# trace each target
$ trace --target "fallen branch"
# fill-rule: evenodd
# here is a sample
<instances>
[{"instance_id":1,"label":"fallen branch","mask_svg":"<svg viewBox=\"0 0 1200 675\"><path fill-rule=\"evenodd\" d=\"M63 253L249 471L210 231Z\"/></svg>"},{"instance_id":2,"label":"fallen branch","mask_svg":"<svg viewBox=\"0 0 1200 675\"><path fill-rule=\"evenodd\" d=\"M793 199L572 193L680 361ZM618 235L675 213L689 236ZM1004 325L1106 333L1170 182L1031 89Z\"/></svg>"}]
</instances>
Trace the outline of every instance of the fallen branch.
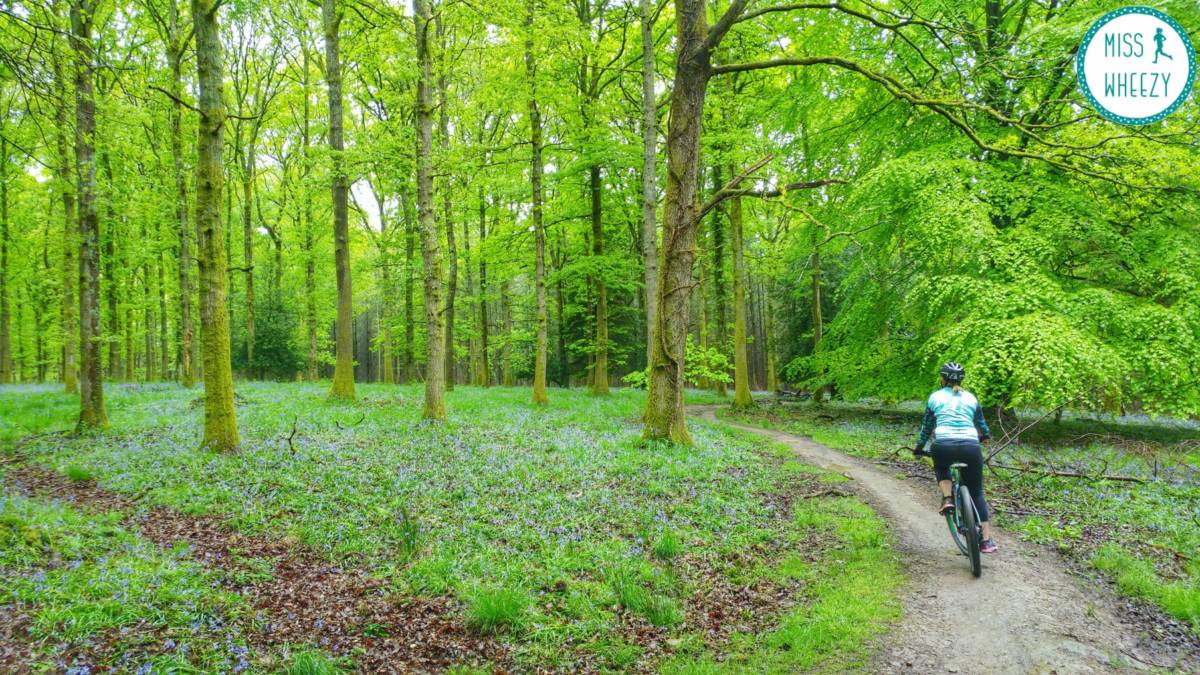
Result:
<instances>
[{"instance_id":1,"label":"fallen branch","mask_svg":"<svg viewBox=\"0 0 1200 675\"><path fill-rule=\"evenodd\" d=\"M346 430L356 426L365 420L366 414L364 413L357 421L344 427L343 427L341 423L335 420L335 426L340 430Z\"/></svg>"},{"instance_id":2,"label":"fallen branch","mask_svg":"<svg viewBox=\"0 0 1200 675\"><path fill-rule=\"evenodd\" d=\"M990 465L994 469L1003 469L1043 476L1078 478L1095 481L1102 480L1142 483L1150 482L1147 479L1133 476L1098 474L1090 474L1072 471L1052 470L1034 467L1024 467L1000 464Z\"/></svg>"},{"instance_id":3,"label":"fallen branch","mask_svg":"<svg viewBox=\"0 0 1200 675\"><path fill-rule=\"evenodd\" d=\"M297 432L297 428L298 416L295 416L293 422L292 428L290 433L286 439L292 456L294 457L296 453L293 443L293 440Z\"/></svg>"}]
</instances>

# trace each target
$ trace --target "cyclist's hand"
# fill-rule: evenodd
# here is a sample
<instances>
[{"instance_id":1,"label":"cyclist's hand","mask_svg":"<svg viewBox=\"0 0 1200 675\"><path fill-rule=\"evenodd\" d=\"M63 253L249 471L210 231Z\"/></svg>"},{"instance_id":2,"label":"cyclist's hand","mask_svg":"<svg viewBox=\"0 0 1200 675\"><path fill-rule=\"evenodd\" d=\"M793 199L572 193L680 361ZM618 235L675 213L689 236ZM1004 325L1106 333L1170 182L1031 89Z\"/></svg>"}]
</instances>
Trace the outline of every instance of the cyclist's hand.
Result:
<instances>
[{"instance_id":1,"label":"cyclist's hand","mask_svg":"<svg viewBox=\"0 0 1200 675\"><path fill-rule=\"evenodd\" d=\"M914 447L912 450L913 455L916 457L926 457L930 456L929 453L922 448L918 447Z\"/></svg>"}]
</instances>

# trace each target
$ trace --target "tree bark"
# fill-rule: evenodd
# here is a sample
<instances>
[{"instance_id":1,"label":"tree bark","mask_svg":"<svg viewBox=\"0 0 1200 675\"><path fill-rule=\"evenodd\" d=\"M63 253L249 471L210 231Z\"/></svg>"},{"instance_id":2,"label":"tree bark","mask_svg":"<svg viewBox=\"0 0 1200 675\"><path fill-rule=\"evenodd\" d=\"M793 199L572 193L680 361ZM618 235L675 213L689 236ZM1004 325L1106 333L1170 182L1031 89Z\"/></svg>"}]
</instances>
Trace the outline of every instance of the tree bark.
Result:
<instances>
[{"instance_id":1,"label":"tree bark","mask_svg":"<svg viewBox=\"0 0 1200 675\"><path fill-rule=\"evenodd\" d=\"M308 90L310 69L309 50L302 46L302 71L301 83L302 99L301 152L302 161L301 178L303 197L300 211L305 277L305 322L307 342L306 379L311 382L318 379L318 335L316 301L315 262L315 246L310 195L304 184L311 168L309 158L311 113ZM307 37L302 34L302 42Z\"/></svg>"},{"instance_id":2,"label":"tree bark","mask_svg":"<svg viewBox=\"0 0 1200 675\"><path fill-rule=\"evenodd\" d=\"M174 98L171 108L171 147L175 184L175 208L178 225L179 317L179 328L180 342L178 347L179 381L185 388L190 388L196 384L192 358L195 329L192 316L191 264L190 237L187 209L187 194L182 145L182 61L185 45L180 33L178 5L176 0L170 0L168 20L169 33L167 54L172 74L171 91Z\"/></svg>"},{"instance_id":3,"label":"tree bark","mask_svg":"<svg viewBox=\"0 0 1200 675\"><path fill-rule=\"evenodd\" d=\"M102 260L104 295L107 306L107 317L106 334L108 349L108 378L115 380L121 377L121 361L118 337L121 333L121 326L119 321L116 247L115 241L118 236L116 229L116 220L111 198L106 203L106 227L101 236L104 241ZM114 182L110 160L107 152L101 152L99 162L103 168L107 181L108 195L112 193Z\"/></svg>"},{"instance_id":4,"label":"tree bark","mask_svg":"<svg viewBox=\"0 0 1200 675\"><path fill-rule=\"evenodd\" d=\"M227 253L224 227L220 211L224 180L222 159L225 106L223 98L223 53L217 18L220 0L191 0L195 40L199 94L198 105L199 113L196 172L196 221L199 237L201 334L205 396L205 423L202 447L222 452L235 450L240 445L233 400L233 385L227 297Z\"/></svg>"},{"instance_id":5,"label":"tree bark","mask_svg":"<svg viewBox=\"0 0 1200 675\"><path fill-rule=\"evenodd\" d=\"M728 335L726 319L726 290L724 270L725 256L724 228L719 210L714 210L711 220L712 250L712 280L716 334L716 349L723 354L728 344ZM721 167L718 163L713 169L713 193L720 191L724 185ZM726 384L722 379L713 382L716 393L722 396L726 396Z\"/></svg>"},{"instance_id":6,"label":"tree bark","mask_svg":"<svg viewBox=\"0 0 1200 675\"><path fill-rule=\"evenodd\" d=\"M504 278L501 287L501 302L502 322L505 339L501 351L501 386L512 387L515 383L512 366L512 359L513 351L511 342L513 325L510 289L511 284L510 279Z\"/></svg>"},{"instance_id":7,"label":"tree bark","mask_svg":"<svg viewBox=\"0 0 1200 675\"><path fill-rule=\"evenodd\" d=\"M418 228L412 217L410 202L402 192L401 194L402 207L405 213L405 270L404 293L405 319L404 376L405 381L413 381L417 378L414 351L416 321L413 316L414 312L414 283L416 236Z\"/></svg>"},{"instance_id":8,"label":"tree bark","mask_svg":"<svg viewBox=\"0 0 1200 675\"><path fill-rule=\"evenodd\" d=\"M445 387L448 392L453 390L456 377L455 362L455 339L454 334L456 310L455 304L457 292L458 272L458 259L454 225L452 215L451 190L451 182L448 166L442 171L445 175L442 182L442 198L443 226L446 234L448 269L444 317L445 333ZM435 21L441 56L438 82L439 96L439 136L443 157L443 162L447 162L450 142L448 122L447 101L448 96L444 36L440 15Z\"/></svg>"},{"instance_id":9,"label":"tree bark","mask_svg":"<svg viewBox=\"0 0 1200 675\"><path fill-rule=\"evenodd\" d=\"M751 408L754 404L749 387L749 366L747 336L747 314L746 275L743 250L743 217L740 197L733 197L730 201L730 217L732 236L731 242L734 268L734 338L735 394L732 406L739 409Z\"/></svg>"},{"instance_id":10,"label":"tree bark","mask_svg":"<svg viewBox=\"0 0 1200 675\"><path fill-rule=\"evenodd\" d=\"M608 320L607 291L603 274L598 272L595 276L596 299L595 322L595 346L592 391L593 395L607 395L609 391L608 364ZM592 251L598 265L604 254L604 237L601 208L601 174L599 166L592 166L589 170L589 182L591 197Z\"/></svg>"},{"instance_id":11,"label":"tree bark","mask_svg":"<svg viewBox=\"0 0 1200 675\"><path fill-rule=\"evenodd\" d=\"M481 193L480 208L479 233L479 273L480 277L479 298L479 319L480 341L479 370L474 383L478 386L487 387L490 383L489 356L488 309L488 300L487 295L488 287L487 264L483 249L487 234L486 220L487 214L487 202Z\"/></svg>"},{"instance_id":12,"label":"tree bark","mask_svg":"<svg viewBox=\"0 0 1200 675\"><path fill-rule=\"evenodd\" d=\"M243 261L245 280L246 334L246 364L248 373L254 373L255 317L254 256L254 236L252 218L252 208L255 156L253 145L254 141L253 134L248 141L242 165L242 191Z\"/></svg>"},{"instance_id":13,"label":"tree bark","mask_svg":"<svg viewBox=\"0 0 1200 675\"><path fill-rule=\"evenodd\" d=\"M337 398L355 399L355 389L353 358L353 317L347 203L348 188L343 155L343 124L342 79L338 33L341 19L336 0L323 0L322 9L326 56L326 78L329 95L329 139L333 165L332 188L337 289L336 356L334 376L330 395Z\"/></svg>"},{"instance_id":14,"label":"tree bark","mask_svg":"<svg viewBox=\"0 0 1200 675\"><path fill-rule=\"evenodd\" d=\"M812 238L812 250L809 261L811 274L811 316L813 328L812 354L816 355L823 337L822 289L820 243L824 236L823 228L814 223ZM813 401L819 403L824 399L827 387L822 382L813 393Z\"/></svg>"},{"instance_id":15,"label":"tree bark","mask_svg":"<svg viewBox=\"0 0 1200 675\"><path fill-rule=\"evenodd\" d=\"M427 335L427 357L423 418L434 420L444 420L446 415L444 402L446 361L441 309L443 264L433 206L432 150L433 106L431 93L432 63L429 47L430 9L425 0L413 0L418 77L416 102L417 150L417 195L418 219L424 268L424 292Z\"/></svg>"},{"instance_id":16,"label":"tree bark","mask_svg":"<svg viewBox=\"0 0 1200 675\"><path fill-rule=\"evenodd\" d=\"M708 34L706 15L707 3L700 0L676 0L677 54L667 138L667 190L664 210L663 261L660 279L654 350L644 421L644 436L648 439L661 439L682 444L692 444L686 426L683 397L686 336L688 332L692 269L695 257L697 214L697 172L703 107L710 70L708 49L704 43Z\"/></svg>"},{"instance_id":17,"label":"tree bark","mask_svg":"<svg viewBox=\"0 0 1200 675\"><path fill-rule=\"evenodd\" d=\"M7 139L3 135L3 127L8 115L7 109L0 121L0 384L11 384L13 380L13 369L10 338L10 315L8 277L9 270L8 261L9 226L8 191L8 173L9 157Z\"/></svg>"},{"instance_id":18,"label":"tree bark","mask_svg":"<svg viewBox=\"0 0 1200 675\"><path fill-rule=\"evenodd\" d=\"M536 405L548 405L547 382L548 321L546 302L545 275L545 237L542 219L542 176L543 172L541 116L538 104L536 60L534 54L533 32L535 0L527 0L525 24L526 32L524 60L530 91L528 104L532 152L531 157L532 219L535 238L535 256L536 316L537 330L532 401Z\"/></svg>"},{"instance_id":19,"label":"tree bark","mask_svg":"<svg viewBox=\"0 0 1200 675\"><path fill-rule=\"evenodd\" d=\"M94 62L92 40L95 0L73 0L70 11L72 28L71 43L75 58L76 119L75 130L75 150L80 252L80 290L79 303L81 359L80 383L81 405L77 429L104 428L108 425L104 405L100 348L100 290L99 225L95 195L96 185L94 145L95 127L95 107L93 90Z\"/></svg>"},{"instance_id":20,"label":"tree bark","mask_svg":"<svg viewBox=\"0 0 1200 675\"><path fill-rule=\"evenodd\" d=\"M647 335L646 352L647 366L652 362L658 295L658 259L656 209L656 177L657 107L654 89L654 53L653 20L655 8L655 0L641 0L642 94L642 137L643 145L642 168L642 237Z\"/></svg>"},{"instance_id":21,"label":"tree bark","mask_svg":"<svg viewBox=\"0 0 1200 675\"><path fill-rule=\"evenodd\" d=\"M65 394L78 394L77 341L79 333L77 309L76 285L79 272L75 255L78 247L76 201L73 188L70 147L67 135L68 126L67 113L68 108L65 104L57 107L56 114L58 164L56 174L64 211L62 286L61 326L63 334L62 377ZM61 101L67 101L67 84L57 48L54 49L52 64L58 93Z\"/></svg>"}]
</instances>

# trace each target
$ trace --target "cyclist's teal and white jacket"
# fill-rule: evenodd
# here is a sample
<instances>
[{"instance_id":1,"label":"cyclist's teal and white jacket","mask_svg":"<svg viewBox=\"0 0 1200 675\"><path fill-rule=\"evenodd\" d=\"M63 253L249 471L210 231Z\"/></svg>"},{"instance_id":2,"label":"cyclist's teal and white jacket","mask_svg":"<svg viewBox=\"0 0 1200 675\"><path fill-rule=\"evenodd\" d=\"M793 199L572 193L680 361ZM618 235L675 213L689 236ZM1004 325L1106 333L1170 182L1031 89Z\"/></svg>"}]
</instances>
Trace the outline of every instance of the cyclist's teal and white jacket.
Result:
<instances>
[{"instance_id":1,"label":"cyclist's teal and white jacket","mask_svg":"<svg viewBox=\"0 0 1200 675\"><path fill-rule=\"evenodd\" d=\"M990 431L984 418L982 408L974 395L965 390L955 392L952 387L944 387L930 394L924 415L917 444L918 449L923 449L932 434L938 440L985 440L990 437Z\"/></svg>"}]
</instances>

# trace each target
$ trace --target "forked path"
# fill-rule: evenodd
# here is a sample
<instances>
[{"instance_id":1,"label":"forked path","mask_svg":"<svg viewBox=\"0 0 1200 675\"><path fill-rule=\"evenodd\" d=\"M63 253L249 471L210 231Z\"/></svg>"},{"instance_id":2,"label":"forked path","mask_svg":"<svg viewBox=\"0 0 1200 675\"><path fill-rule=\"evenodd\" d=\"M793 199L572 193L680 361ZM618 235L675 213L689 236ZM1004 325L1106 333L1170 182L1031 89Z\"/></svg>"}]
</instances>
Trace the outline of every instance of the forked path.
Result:
<instances>
[{"instance_id":1,"label":"forked path","mask_svg":"<svg viewBox=\"0 0 1200 675\"><path fill-rule=\"evenodd\" d=\"M1135 638L1120 622L1100 593L1089 599L1053 555L999 532L993 532L1001 552L985 556L983 574L978 580L971 575L968 561L958 552L946 528L945 521L934 513L936 502L932 482L924 491L896 478L873 465L799 436L720 420L727 425L791 446L803 461L840 473L851 479L856 493L886 518L894 530L896 547L904 559L910 582L904 590L902 623L879 646L871 671L894 673L1111 673L1145 669ZM690 409L706 419L715 420L715 407L698 407Z\"/></svg>"}]
</instances>

